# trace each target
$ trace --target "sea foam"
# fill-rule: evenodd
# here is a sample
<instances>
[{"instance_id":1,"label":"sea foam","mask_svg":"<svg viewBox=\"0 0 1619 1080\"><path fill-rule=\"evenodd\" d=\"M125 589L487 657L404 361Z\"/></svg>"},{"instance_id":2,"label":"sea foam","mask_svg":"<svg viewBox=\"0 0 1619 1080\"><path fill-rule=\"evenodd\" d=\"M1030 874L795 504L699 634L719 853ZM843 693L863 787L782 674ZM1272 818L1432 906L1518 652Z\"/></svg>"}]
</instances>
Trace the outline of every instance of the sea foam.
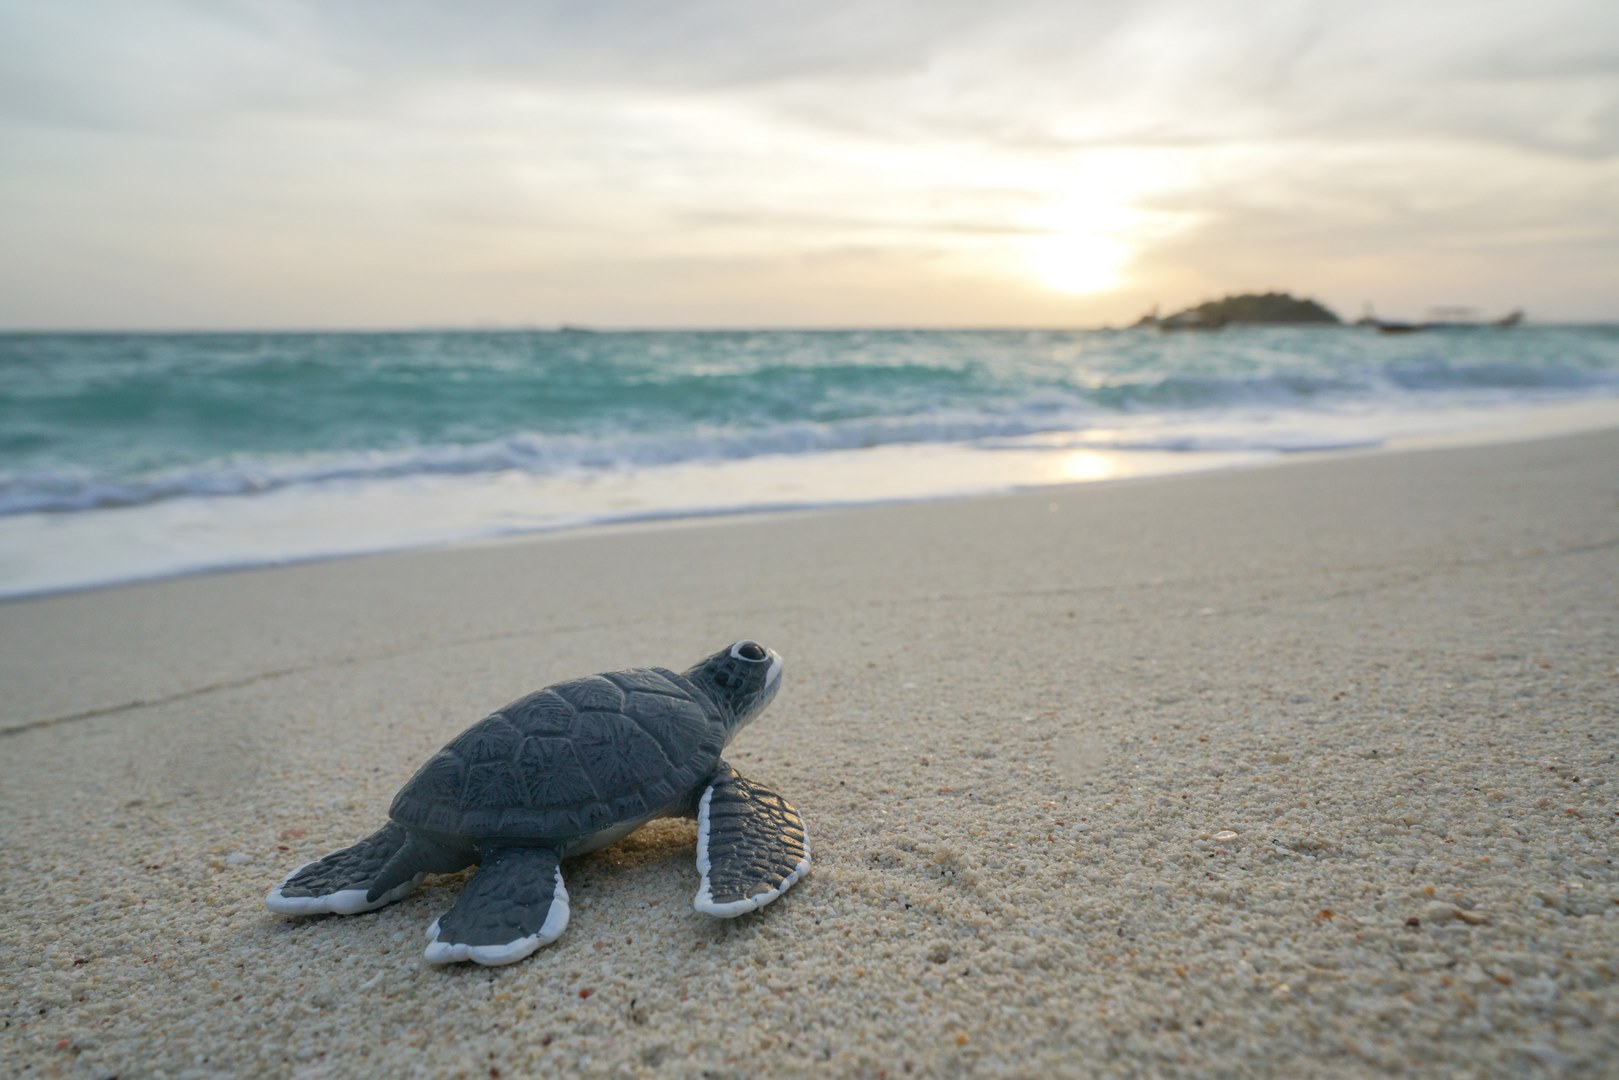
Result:
<instances>
[{"instance_id":1,"label":"sea foam","mask_svg":"<svg viewBox=\"0 0 1619 1080\"><path fill-rule=\"evenodd\" d=\"M1619 397L1619 330L1527 327L1386 337L1355 328L1228 329L1216 334L1174 335L1137 331L899 331L556 334L0 335L0 595L196 570L348 554L603 522L923 498L1232 465L1315 452L1374 447L1390 439L1467 427L1523 407Z\"/></svg>"}]
</instances>

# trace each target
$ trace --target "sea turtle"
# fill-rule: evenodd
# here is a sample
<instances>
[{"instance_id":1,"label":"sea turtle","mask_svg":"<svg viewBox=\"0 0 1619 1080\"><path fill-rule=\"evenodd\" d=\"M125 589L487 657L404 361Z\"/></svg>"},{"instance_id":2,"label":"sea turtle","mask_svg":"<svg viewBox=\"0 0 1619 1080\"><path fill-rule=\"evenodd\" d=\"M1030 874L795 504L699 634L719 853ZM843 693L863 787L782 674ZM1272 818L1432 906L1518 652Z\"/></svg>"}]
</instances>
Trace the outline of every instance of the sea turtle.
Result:
<instances>
[{"instance_id":1,"label":"sea turtle","mask_svg":"<svg viewBox=\"0 0 1619 1080\"><path fill-rule=\"evenodd\" d=\"M516 962L561 935L570 913L559 863L565 858L609 845L654 818L684 815L698 818L696 910L725 919L754 910L777 898L809 870L810 852L803 824L794 808L768 787L740 775L720 758L730 738L767 706L779 688L782 660L774 651L744 639L679 674L663 668L630 669L558 683L521 698L474 724L432 757L395 796L386 825L364 840L294 870L265 897L270 910L289 915L368 912L403 898L429 873L448 873L479 864L454 905L429 928L425 958L433 964L469 960L488 966Z\"/></svg>"}]
</instances>

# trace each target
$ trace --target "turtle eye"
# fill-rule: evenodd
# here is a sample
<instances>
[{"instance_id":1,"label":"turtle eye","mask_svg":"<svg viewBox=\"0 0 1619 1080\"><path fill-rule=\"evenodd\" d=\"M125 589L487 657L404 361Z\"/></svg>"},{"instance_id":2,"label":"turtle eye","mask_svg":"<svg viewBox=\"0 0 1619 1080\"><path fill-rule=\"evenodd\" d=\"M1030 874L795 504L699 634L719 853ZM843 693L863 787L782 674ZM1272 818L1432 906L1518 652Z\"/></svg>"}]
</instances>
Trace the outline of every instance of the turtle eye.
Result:
<instances>
[{"instance_id":1,"label":"turtle eye","mask_svg":"<svg viewBox=\"0 0 1619 1080\"><path fill-rule=\"evenodd\" d=\"M755 662L765 661L768 654L758 643L751 641L743 641L734 646L731 652L731 656Z\"/></svg>"}]
</instances>

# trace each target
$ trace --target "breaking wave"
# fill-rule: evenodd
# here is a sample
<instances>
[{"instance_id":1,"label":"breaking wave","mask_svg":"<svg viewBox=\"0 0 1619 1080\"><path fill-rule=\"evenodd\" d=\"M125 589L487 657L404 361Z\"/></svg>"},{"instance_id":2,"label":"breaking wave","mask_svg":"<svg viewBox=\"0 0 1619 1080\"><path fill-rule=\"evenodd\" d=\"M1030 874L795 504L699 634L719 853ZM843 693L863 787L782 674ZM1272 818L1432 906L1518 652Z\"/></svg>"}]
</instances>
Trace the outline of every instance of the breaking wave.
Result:
<instances>
[{"instance_id":1,"label":"breaking wave","mask_svg":"<svg viewBox=\"0 0 1619 1080\"><path fill-rule=\"evenodd\" d=\"M1255 450L1289 453L1376 444L1343 418L1357 411L1412 411L1619 394L1619 335L1610 328L1543 328L1386 338L1347 330L1243 329L1195 339L1127 332L945 332L263 335L0 335L0 515L83 512L179 499L255 496L297 487L501 473L552 475L827 453L906 444L965 444L988 451L1021 447L1029 437L1052 436L1045 445L1186 453ZM1289 435L1249 419L1287 414ZM1166 430L1115 430L1146 419Z\"/></svg>"}]
</instances>

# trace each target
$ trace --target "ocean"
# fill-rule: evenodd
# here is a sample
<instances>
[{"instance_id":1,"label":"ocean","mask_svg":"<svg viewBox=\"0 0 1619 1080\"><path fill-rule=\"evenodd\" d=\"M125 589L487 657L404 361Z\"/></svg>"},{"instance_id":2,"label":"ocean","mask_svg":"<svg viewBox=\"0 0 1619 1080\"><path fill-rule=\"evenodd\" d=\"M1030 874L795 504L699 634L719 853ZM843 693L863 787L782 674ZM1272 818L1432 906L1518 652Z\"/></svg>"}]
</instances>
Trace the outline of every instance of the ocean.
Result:
<instances>
[{"instance_id":1,"label":"ocean","mask_svg":"<svg viewBox=\"0 0 1619 1080\"><path fill-rule=\"evenodd\" d=\"M1232 328L1212 333L1161 334L1145 330L263 333L0 335L0 598L227 568L264 565L618 522L923 499L1243 465L1485 425L1510 413L1593 399L1619 400L1619 327L1522 327L1381 335L1363 328Z\"/></svg>"}]
</instances>

